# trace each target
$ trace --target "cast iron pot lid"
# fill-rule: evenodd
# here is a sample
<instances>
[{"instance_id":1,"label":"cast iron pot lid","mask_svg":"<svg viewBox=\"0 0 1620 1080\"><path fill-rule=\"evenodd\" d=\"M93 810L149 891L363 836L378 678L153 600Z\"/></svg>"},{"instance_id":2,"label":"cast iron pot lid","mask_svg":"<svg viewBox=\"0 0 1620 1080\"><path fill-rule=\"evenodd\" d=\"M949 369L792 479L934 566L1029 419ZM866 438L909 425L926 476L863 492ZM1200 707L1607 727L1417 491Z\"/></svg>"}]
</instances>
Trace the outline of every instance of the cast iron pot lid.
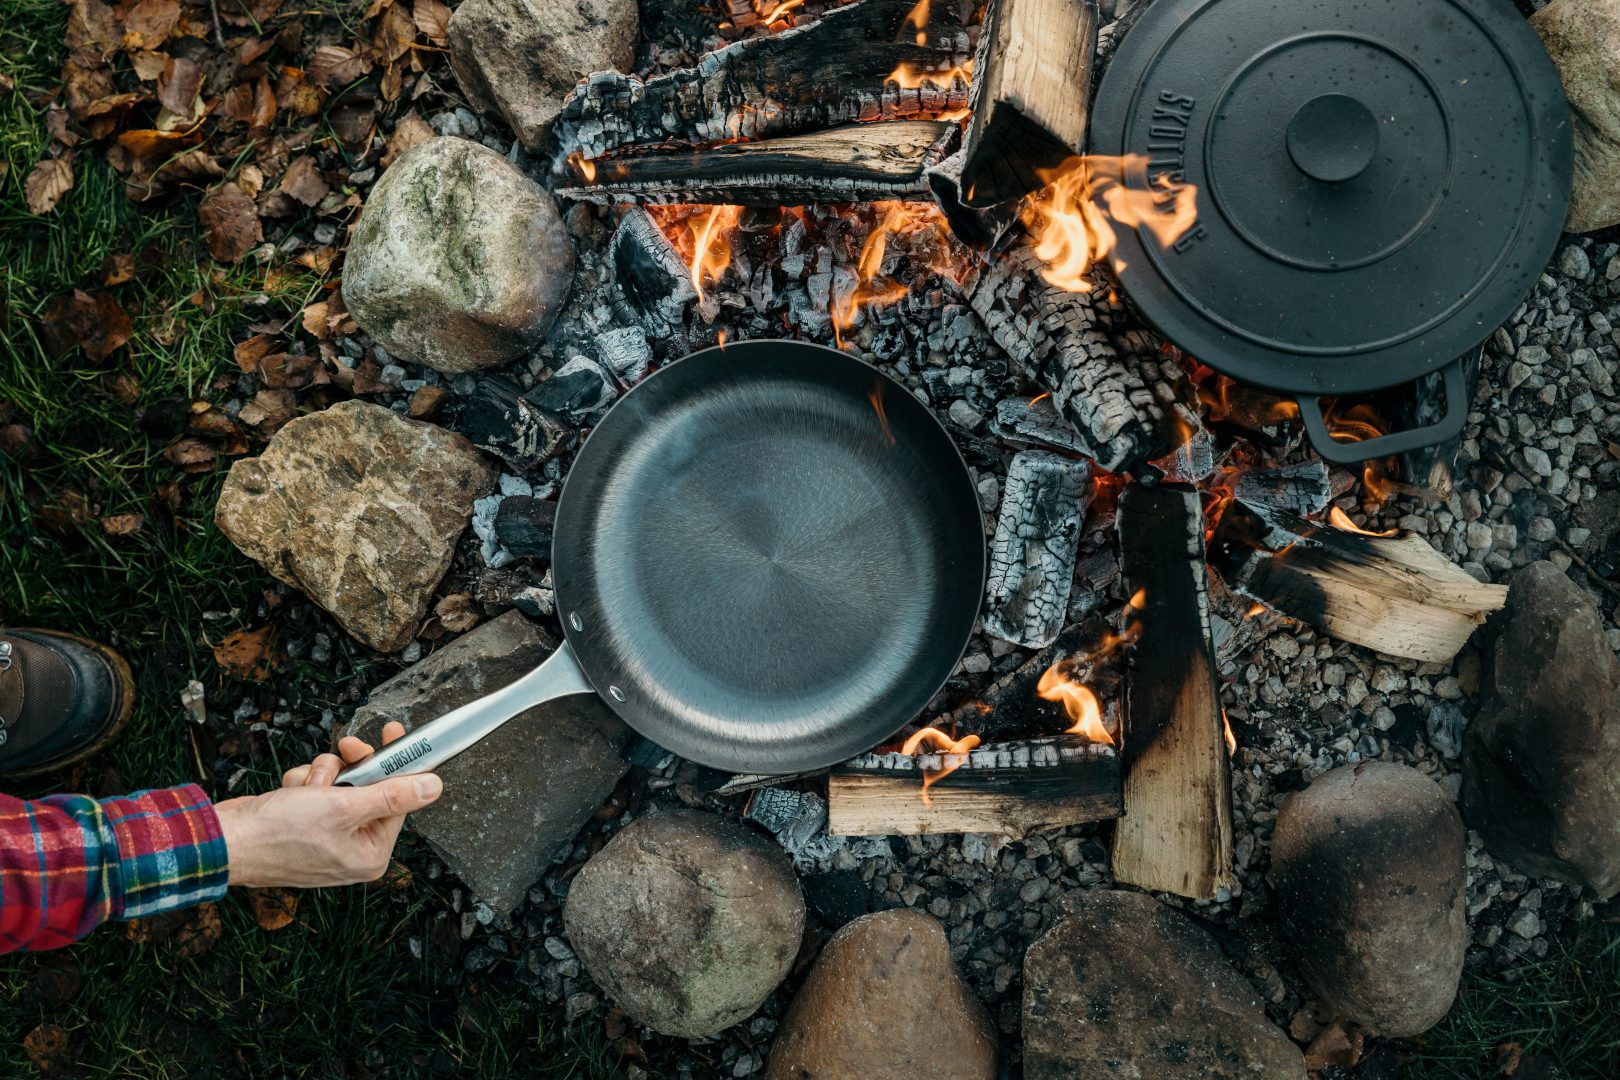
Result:
<instances>
[{"instance_id":1,"label":"cast iron pot lid","mask_svg":"<svg viewBox=\"0 0 1620 1080\"><path fill-rule=\"evenodd\" d=\"M1196 219L1175 241L1160 242L1147 227L1121 228L1113 262L1123 285L1144 313L1176 343L1216 369L1255 384L1298 394L1351 394L1403 383L1447 363L1489 335L1523 299L1556 247L1570 196L1573 154L1568 108L1556 70L1532 29L1508 0L1156 0L1122 42L1098 90L1091 126L1093 154L1126 155L1125 184L1151 194L1162 218L1181 184L1196 185Z\"/></svg>"}]
</instances>

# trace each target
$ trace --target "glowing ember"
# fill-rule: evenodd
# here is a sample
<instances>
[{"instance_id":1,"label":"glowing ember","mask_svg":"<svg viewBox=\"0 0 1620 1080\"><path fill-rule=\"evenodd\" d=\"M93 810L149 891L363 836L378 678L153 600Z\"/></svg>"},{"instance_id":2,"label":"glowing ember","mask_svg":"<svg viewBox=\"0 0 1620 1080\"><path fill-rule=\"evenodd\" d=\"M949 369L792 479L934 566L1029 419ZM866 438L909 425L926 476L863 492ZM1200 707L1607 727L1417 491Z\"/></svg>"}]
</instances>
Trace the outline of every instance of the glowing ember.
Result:
<instances>
[{"instance_id":1,"label":"glowing ember","mask_svg":"<svg viewBox=\"0 0 1620 1080\"><path fill-rule=\"evenodd\" d=\"M925 742L932 744L930 748L944 755L965 755L980 744L979 736L971 734L955 740L935 727L925 727L911 735L902 745L901 754L915 755ZM923 782L921 795L925 805L931 804L927 789L935 782L947 776L961 766L962 761L953 762L946 759L939 770L924 770Z\"/></svg>"},{"instance_id":2,"label":"glowing ember","mask_svg":"<svg viewBox=\"0 0 1620 1080\"><path fill-rule=\"evenodd\" d=\"M917 31L915 39L917 45L922 46L926 44L927 38L925 31L930 12L930 0L919 0L907 17L906 22L913 26Z\"/></svg>"},{"instance_id":3,"label":"glowing ember","mask_svg":"<svg viewBox=\"0 0 1620 1080\"><path fill-rule=\"evenodd\" d=\"M776 22L795 9L802 6L804 0L783 0L767 12L762 9L756 9L761 11L759 16L760 22L768 26Z\"/></svg>"},{"instance_id":4,"label":"glowing ember","mask_svg":"<svg viewBox=\"0 0 1620 1080\"><path fill-rule=\"evenodd\" d=\"M1043 275L1050 284L1069 291L1089 291L1091 285L1085 275L1092 262L1109 254L1118 242L1114 225L1147 227L1161 246L1172 246L1196 221L1196 185L1174 184L1163 174L1155 178L1155 190L1132 189L1124 181L1128 171L1143 170L1149 162L1144 155L1106 156L1073 156L1055 169L1038 173L1048 185L1028 198L1023 218L1035 243L1035 254L1047 265Z\"/></svg>"},{"instance_id":5,"label":"glowing ember","mask_svg":"<svg viewBox=\"0 0 1620 1080\"><path fill-rule=\"evenodd\" d=\"M704 277L717 282L731 262L731 251L725 235L740 219L742 206L716 205L697 217L688 220L686 224L692 239L692 251L688 265L690 275L700 303L704 297Z\"/></svg>"},{"instance_id":6,"label":"glowing ember","mask_svg":"<svg viewBox=\"0 0 1620 1080\"><path fill-rule=\"evenodd\" d=\"M1335 506L1329 509L1328 518L1329 524L1338 530L1366 536L1384 538L1395 536L1399 530L1393 529L1381 532L1370 531L1359 526L1339 507Z\"/></svg>"},{"instance_id":7,"label":"glowing ember","mask_svg":"<svg viewBox=\"0 0 1620 1080\"><path fill-rule=\"evenodd\" d=\"M1101 705L1096 696L1088 687L1069 678L1060 671L1061 661L1044 672L1037 685L1037 695L1045 700L1061 703L1073 725L1065 732L1082 735L1090 742L1115 745L1103 722Z\"/></svg>"},{"instance_id":8,"label":"glowing ember","mask_svg":"<svg viewBox=\"0 0 1620 1080\"><path fill-rule=\"evenodd\" d=\"M925 228L945 229L943 220L934 204L880 201L873 204L873 209L884 214L867 235L856 262L856 285L848 296L832 296L830 314L837 346L843 348L842 331L853 325L857 311L865 307L881 307L902 300L910 291L907 286L881 274L891 237L917 232Z\"/></svg>"}]
</instances>

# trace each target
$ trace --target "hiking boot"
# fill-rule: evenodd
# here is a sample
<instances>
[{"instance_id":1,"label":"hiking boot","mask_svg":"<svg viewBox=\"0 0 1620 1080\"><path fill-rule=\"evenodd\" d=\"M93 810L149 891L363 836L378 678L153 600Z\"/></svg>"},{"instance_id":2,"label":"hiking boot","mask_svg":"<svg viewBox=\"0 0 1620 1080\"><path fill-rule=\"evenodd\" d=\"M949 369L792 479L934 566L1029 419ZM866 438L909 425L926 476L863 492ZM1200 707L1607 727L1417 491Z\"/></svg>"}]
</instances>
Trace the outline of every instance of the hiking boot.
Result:
<instances>
[{"instance_id":1,"label":"hiking boot","mask_svg":"<svg viewBox=\"0 0 1620 1080\"><path fill-rule=\"evenodd\" d=\"M120 733L132 710L134 690L130 669L122 657L104 645L61 632L35 629L0 629L0 776L11 778L35 775L81 761L105 747Z\"/></svg>"}]
</instances>

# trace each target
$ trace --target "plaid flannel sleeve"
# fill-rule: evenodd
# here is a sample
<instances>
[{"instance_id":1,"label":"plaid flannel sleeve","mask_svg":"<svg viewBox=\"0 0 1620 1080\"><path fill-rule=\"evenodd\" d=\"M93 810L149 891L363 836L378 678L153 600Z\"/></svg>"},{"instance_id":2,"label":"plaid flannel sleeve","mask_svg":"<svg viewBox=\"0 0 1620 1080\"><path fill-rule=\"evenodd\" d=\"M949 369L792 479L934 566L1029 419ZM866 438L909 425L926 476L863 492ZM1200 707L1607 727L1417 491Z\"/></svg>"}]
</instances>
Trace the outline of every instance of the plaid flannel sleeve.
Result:
<instances>
[{"instance_id":1,"label":"plaid flannel sleeve","mask_svg":"<svg viewBox=\"0 0 1620 1080\"><path fill-rule=\"evenodd\" d=\"M212 804L196 784L101 800L79 795L57 795L30 802L0 795L0 951L49 949L72 943L107 919L133 919L218 899L227 891L227 849Z\"/></svg>"}]
</instances>

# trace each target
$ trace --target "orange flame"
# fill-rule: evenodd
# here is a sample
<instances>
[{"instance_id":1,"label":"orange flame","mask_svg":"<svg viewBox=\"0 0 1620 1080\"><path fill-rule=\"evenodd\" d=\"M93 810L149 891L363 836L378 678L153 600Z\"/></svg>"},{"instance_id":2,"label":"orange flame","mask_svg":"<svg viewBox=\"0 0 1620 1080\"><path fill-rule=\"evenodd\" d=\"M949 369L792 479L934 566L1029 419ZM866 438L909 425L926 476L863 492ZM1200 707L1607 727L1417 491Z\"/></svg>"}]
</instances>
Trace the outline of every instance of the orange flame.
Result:
<instances>
[{"instance_id":1,"label":"orange flame","mask_svg":"<svg viewBox=\"0 0 1620 1080\"><path fill-rule=\"evenodd\" d=\"M867 235L856 262L857 285L847 298L832 297L831 317L837 346L843 348L842 331L852 325L857 311L863 307L880 307L902 300L909 292L907 286L880 276L890 237L932 223L938 219L938 210L932 204L881 201L871 204L884 215Z\"/></svg>"},{"instance_id":2,"label":"orange flame","mask_svg":"<svg viewBox=\"0 0 1620 1080\"><path fill-rule=\"evenodd\" d=\"M1362 403L1341 410L1338 401L1325 411L1324 420L1330 434L1340 441L1349 442L1365 441L1386 434L1387 427L1379 413L1369 404ZM1364 490L1373 504L1382 505L1394 494L1395 486L1390 480L1392 459L1375 459L1364 463L1362 476Z\"/></svg>"},{"instance_id":3,"label":"orange flame","mask_svg":"<svg viewBox=\"0 0 1620 1080\"><path fill-rule=\"evenodd\" d=\"M873 406L879 420L884 440L887 445L891 446L895 445L896 440L888 422L883 402L883 381L880 377L875 379L873 388L868 394L868 399Z\"/></svg>"},{"instance_id":4,"label":"orange flame","mask_svg":"<svg viewBox=\"0 0 1620 1080\"><path fill-rule=\"evenodd\" d=\"M763 12L759 15L760 22L768 27L790 12L803 5L804 0L783 0L767 13Z\"/></svg>"},{"instance_id":5,"label":"orange flame","mask_svg":"<svg viewBox=\"0 0 1620 1080\"><path fill-rule=\"evenodd\" d=\"M582 178L585 183L593 183L596 177L597 169L594 161L584 156L582 151L576 149L568 154L566 161Z\"/></svg>"},{"instance_id":6,"label":"orange flame","mask_svg":"<svg viewBox=\"0 0 1620 1080\"><path fill-rule=\"evenodd\" d=\"M703 281L706 275L711 282L717 282L731 262L731 251L725 234L740 220L743 207L730 205L716 205L698 217L690 219L686 223L692 239L692 254L688 266L690 275L700 303L704 297Z\"/></svg>"},{"instance_id":7,"label":"orange flame","mask_svg":"<svg viewBox=\"0 0 1620 1080\"><path fill-rule=\"evenodd\" d=\"M1221 712L1223 724L1223 733L1229 757L1235 756L1237 748L1237 741L1223 706Z\"/></svg>"},{"instance_id":8,"label":"orange flame","mask_svg":"<svg viewBox=\"0 0 1620 1080\"><path fill-rule=\"evenodd\" d=\"M930 13L930 0L919 0L905 20L918 31L915 40L918 47L926 44L927 36L925 31Z\"/></svg>"},{"instance_id":9,"label":"orange flame","mask_svg":"<svg viewBox=\"0 0 1620 1080\"><path fill-rule=\"evenodd\" d=\"M1090 742L1115 745L1103 722L1101 705L1097 697L1088 687L1065 676L1060 670L1061 661L1044 672L1037 685L1037 695L1045 700L1061 703L1073 725L1065 732L1082 735Z\"/></svg>"},{"instance_id":10,"label":"orange flame","mask_svg":"<svg viewBox=\"0 0 1620 1080\"><path fill-rule=\"evenodd\" d=\"M1359 526L1339 507L1334 506L1329 509L1328 518L1329 524L1338 530L1371 537L1382 538L1393 537L1398 533L1399 529L1392 529L1381 532L1372 531Z\"/></svg>"},{"instance_id":11,"label":"orange flame","mask_svg":"<svg viewBox=\"0 0 1620 1080\"><path fill-rule=\"evenodd\" d=\"M924 742L931 743L934 750L946 755L965 755L981 743L978 735L970 734L954 740L936 727L925 727L912 734L902 745L901 754L915 755ZM921 794L925 805L930 805L930 800L927 789L934 783L955 771L963 763L946 761L939 770L925 770Z\"/></svg>"},{"instance_id":12,"label":"orange flame","mask_svg":"<svg viewBox=\"0 0 1620 1080\"><path fill-rule=\"evenodd\" d=\"M959 80L965 84L971 83L972 60L941 70L925 70L903 61L886 77L885 82L895 82L900 89L917 89L929 84L941 89L949 88Z\"/></svg>"},{"instance_id":13,"label":"orange flame","mask_svg":"<svg viewBox=\"0 0 1620 1080\"><path fill-rule=\"evenodd\" d=\"M1035 253L1046 265L1043 275L1051 285L1069 291L1089 291L1091 285L1085 274L1091 263L1111 253L1116 245L1115 223L1129 227L1145 226L1162 246L1171 246L1197 223L1196 185L1175 183L1162 174L1154 179L1151 191L1133 188L1124 183L1128 171L1145 170L1149 161L1143 154L1122 156L1088 155L1071 157L1055 169L1038 173L1048 185L1028 198L1023 217L1035 245Z\"/></svg>"}]
</instances>

